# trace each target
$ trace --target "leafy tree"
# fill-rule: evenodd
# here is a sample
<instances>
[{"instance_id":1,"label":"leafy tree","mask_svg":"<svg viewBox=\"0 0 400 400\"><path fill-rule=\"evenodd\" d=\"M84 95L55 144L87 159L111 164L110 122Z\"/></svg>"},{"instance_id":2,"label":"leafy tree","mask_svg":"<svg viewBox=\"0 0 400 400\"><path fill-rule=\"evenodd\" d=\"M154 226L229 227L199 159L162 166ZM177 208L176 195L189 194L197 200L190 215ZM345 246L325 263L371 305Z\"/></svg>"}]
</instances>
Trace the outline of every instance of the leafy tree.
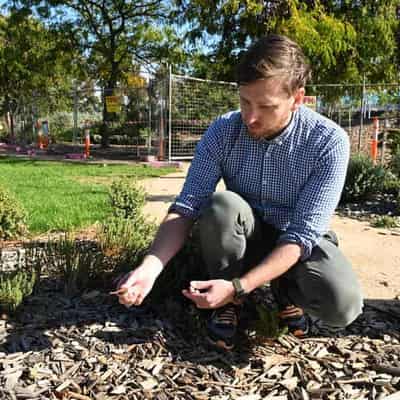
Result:
<instances>
[{"instance_id":1,"label":"leafy tree","mask_svg":"<svg viewBox=\"0 0 400 400\"><path fill-rule=\"evenodd\" d=\"M137 74L140 64L146 64L171 60L178 61L182 58L183 54L179 47L179 39L171 29L161 23L167 13L164 0L143 0L139 1L111 0L96 1L90 0L19 0L12 3L19 8L20 12L27 12L34 9L44 18L50 21L73 39L87 57L91 74L105 89L104 96L118 94L113 92L125 79L125 73L129 71ZM108 113L104 101L103 116L103 144L107 145L107 122L119 119L114 113Z\"/></svg>"},{"instance_id":2,"label":"leafy tree","mask_svg":"<svg viewBox=\"0 0 400 400\"><path fill-rule=\"evenodd\" d=\"M196 54L192 64L192 69L202 76L226 80L234 80L234 67L237 63L241 51L251 42L262 35L270 33L282 33L299 42L314 68L314 83L361 82L365 75L367 82L389 81L398 77L399 35L399 0L345 0L341 1L327 0L290 1L240 0L215 0L209 3L202 0L175 0L176 17L191 24L187 35L194 48L205 41L209 42L207 55Z\"/></svg>"},{"instance_id":3,"label":"leafy tree","mask_svg":"<svg viewBox=\"0 0 400 400\"><path fill-rule=\"evenodd\" d=\"M68 90L72 75L77 69L73 64L73 50L70 42L52 29L45 26L35 18L13 14L0 17L0 90L0 112L7 115L7 121L11 138L15 137L14 126L14 117L25 109L38 108L42 105L49 109L53 107L60 107L60 103L66 99L59 95ZM42 99L43 104L37 99Z\"/></svg>"}]
</instances>

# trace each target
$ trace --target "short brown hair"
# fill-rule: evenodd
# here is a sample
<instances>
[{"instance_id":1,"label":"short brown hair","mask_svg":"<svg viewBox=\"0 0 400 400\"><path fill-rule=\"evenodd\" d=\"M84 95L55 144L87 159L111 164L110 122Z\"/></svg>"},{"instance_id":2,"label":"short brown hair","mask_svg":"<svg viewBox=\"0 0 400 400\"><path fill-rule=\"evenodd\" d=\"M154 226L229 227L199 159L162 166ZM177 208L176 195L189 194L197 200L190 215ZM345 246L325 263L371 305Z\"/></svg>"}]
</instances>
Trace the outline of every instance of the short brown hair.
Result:
<instances>
[{"instance_id":1,"label":"short brown hair","mask_svg":"<svg viewBox=\"0 0 400 400\"><path fill-rule=\"evenodd\" d=\"M294 93L297 89L305 86L307 81L311 75L311 70L300 47L296 43L285 36L277 35L268 35L261 38L255 43L245 52L237 69L237 83L240 85L245 85L260 79L268 79L276 77L280 77L284 78L284 90L290 95Z\"/></svg>"}]
</instances>

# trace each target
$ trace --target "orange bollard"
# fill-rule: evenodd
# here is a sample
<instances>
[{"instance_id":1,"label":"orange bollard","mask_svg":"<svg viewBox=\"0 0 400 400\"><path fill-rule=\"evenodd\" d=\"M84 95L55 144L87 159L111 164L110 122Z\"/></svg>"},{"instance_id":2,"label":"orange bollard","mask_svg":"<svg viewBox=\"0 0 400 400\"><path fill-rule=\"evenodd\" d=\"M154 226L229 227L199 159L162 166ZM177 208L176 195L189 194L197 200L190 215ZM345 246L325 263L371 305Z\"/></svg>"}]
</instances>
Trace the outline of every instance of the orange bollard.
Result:
<instances>
[{"instance_id":1,"label":"orange bollard","mask_svg":"<svg viewBox=\"0 0 400 400\"><path fill-rule=\"evenodd\" d=\"M379 121L377 117L374 117L373 120L373 132L371 142L371 157L375 165L377 159L378 147L378 143L379 125Z\"/></svg>"},{"instance_id":2,"label":"orange bollard","mask_svg":"<svg viewBox=\"0 0 400 400\"><path fill-rule=\"evenodd\" d=\"M89 128L86 128L85 131L85 143L84 156L85 158L89 158L90 156L90 132Z\"/></svg>"},{"instance_id":3,"label":"orange bollard","mask_svg":"<svg viewBox=\"0 0 400 400\"><path fill-rule=\"evenodd\" d=\"M39 149L43 149L44 148L43 144L42 135L40 134L38 134L38 147Z\"/></svg>"},{"instance_id":4,"label":"orange bollard","mask_svg":"<svg viewBox=\"0 0 400 400\"><path fill-rule=\"evenodd\" d=\"M35 126L36 131L37 135L37 145L39 149L43 149L43 136L42 123L38 120L37 119Z\"/></svg>"}]
</instances>

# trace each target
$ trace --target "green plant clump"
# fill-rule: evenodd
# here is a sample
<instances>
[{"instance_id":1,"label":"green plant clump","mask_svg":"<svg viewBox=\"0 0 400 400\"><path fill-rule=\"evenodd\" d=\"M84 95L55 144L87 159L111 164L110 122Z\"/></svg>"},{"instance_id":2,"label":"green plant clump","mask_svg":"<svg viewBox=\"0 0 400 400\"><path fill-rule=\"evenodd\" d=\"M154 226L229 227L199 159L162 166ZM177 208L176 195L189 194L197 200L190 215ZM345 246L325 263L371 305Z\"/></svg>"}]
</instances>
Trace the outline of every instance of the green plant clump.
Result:
<instances>
[{"instance_id":1,"label":"green plant clump","mask_svg":"<svg viewBox=\"0 0 400 400\"><path fill-rule=\"evenodd\" d=\"M379 193L383 190L383 186L387 172L382 166L376 166L369 157L359 154L351 157L348 169L345 183L341 199L341 203L351 202L355 202L364 200L371 196Z\"/></svg>"},{"instance_id":2,"label":"green plant clump","mask_svg":"<svg viewBox=\"0 0 400 400\"><path fill-rule=\"evenodd\" d=\"M129 182L125 180L123 180L112 183L109 194L109 201L112 209L111 214L101 225L99 231L99 240L101 247L106 255L113 258L116 265L116 270L130 270L137 266L154 238L155 230L155 224L148 221L143 212L146 196L145 192L135 181Z\"/></svg>"},{"instance_id":3,"label":"green plant clump","mask_svg":"<svg viewBox=\"0 0 400 400\"><path fill-rule=\"evenodd\" d=\"M400 179L400 146L397 150L392 156L390 164L390 168L394 175L399 179Z\"/></svg>"},{"instance_id":4,"label":"green plant clump","mask_svg":"<svg viewBox=\"0 0 400 400\"><path fill-rule=\"evenodd\" d=\"M6 240L15 239L20 237L27 233L26 222L26 215L24 209L19 204L16 200L8 191L1 187L0 188L0 240Z\"/></svg>"},{"instance_id":5,"label":"green plant clump","mask_svg":"<svg viewBox=\"0 0 400 400\"><path fill-rule=\"evenodd\" d=\"M371 224L373 226L379 228L386 228L390 229L392 228L396 228L400 226L399 223L398 219L396 217L390 216L384 215L386 216L381 216L376 218Z\"/></svg>"},{"instance_id":6,"label":"green plant clump","mask_svg":"<svg viewBox=\"0 0 400 400\"><path fill-rule=\"evenodd\" d=\"M75 295L95 286L97 282L102 279L102 275L105 270L107 265L104 261L103 253L99 249L88 246L74 239L68 233L64 237L47 243L43 257L46 257L46 268L52 277L60 279L64 287L64 292L68 295Z\"/></svg>"},{"instance_id":7,"label":"green plant clump","mask_svg":"<svg viewBox=\"0 0 400 400\"><path fill-rule=\"evenodd\" d=\"M285 327L280 327L279 325L278 310L272 310L268 309L263 305L257 305L256 307L259 319L255 322L255 329L257 334L263 336L270 338L277 338L282 335L287 334L289 328Z\"/></svg>"},{"instance_id":8,"label":"green plant clump","mask_svg":"<svg viewBox=\"0 0 400 400\"><path fill-rule=\"evenodd\" d=\"M31 294L37 279L37 273L23 270L13 271L14 272L0 274L0 308L7 312L14 312L26 296Z\"/></svg>"}]
</instances>

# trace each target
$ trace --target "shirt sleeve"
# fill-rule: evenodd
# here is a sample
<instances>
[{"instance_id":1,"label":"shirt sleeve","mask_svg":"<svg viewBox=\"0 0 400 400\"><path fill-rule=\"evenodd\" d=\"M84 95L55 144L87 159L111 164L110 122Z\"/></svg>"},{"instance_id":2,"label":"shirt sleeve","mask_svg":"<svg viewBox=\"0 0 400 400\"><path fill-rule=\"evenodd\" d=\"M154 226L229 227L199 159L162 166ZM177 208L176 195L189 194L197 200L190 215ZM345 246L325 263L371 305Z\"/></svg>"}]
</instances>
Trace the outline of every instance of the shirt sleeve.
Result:
<instances>
[{"instance_id":1,"label":"shirt sleeve","mask_svg":"<svg viewBox=\"0 0 400 400\"><path fill-rule=\"evenodd\" d=\"M211 124L196 147L195 153L182 190L170 207L168 212L174 212L190 218L196 219L208 203L221 177L221 163L223 159L223 141L224 125L223 120L219 118Z\"/></svg>"},{"instance_id":2,"label":"shirt sleeve","mask_svg":"<svg viewBox=\"0 0 400 400\"><path fill-rule=\"evenodd\" d=\"M301 260L307 259L311 254L313 247L317 244L320 237L327 231L330 220L339 201L345 181L347 168L350 154L350 146L347 134L341 134L333 137L322 152L311 175L301 191L298 200L292 219L287 229L278 239L278 243L298 243L302 249Z\"/></svg>"}]
</instances>

